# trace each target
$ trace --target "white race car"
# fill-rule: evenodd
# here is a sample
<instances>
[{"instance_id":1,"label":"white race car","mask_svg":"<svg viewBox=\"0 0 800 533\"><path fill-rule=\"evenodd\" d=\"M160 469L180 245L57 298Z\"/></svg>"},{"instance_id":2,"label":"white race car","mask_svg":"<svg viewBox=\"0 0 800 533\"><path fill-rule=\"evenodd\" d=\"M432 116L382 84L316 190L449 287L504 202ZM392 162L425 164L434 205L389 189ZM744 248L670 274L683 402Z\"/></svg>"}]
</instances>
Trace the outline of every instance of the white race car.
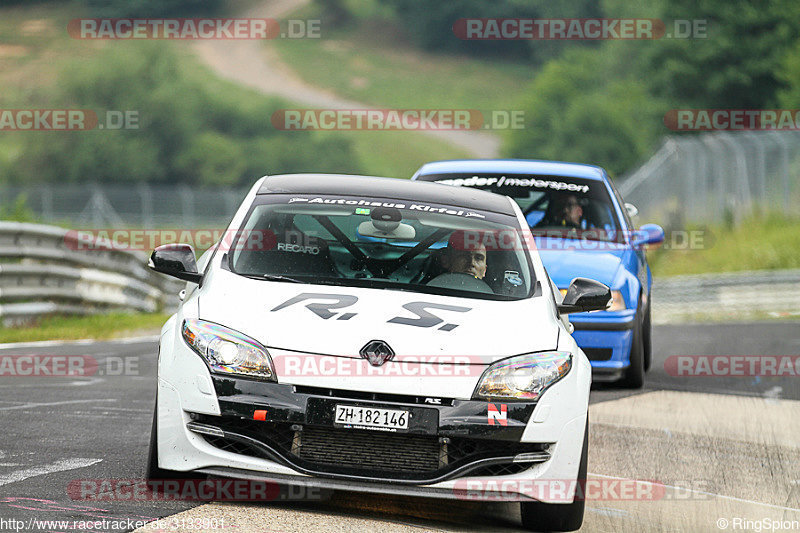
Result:
<instances>
[{"instance_id":1,"label":"white race car","mask_svg":"<svg viewBox=\"0 0 800 533\"><path fill-rule=\"evenodd\" d=\"M605 309L612 295L605 285L578 277L563 298L545 272L520 209L510 198L486 192L389 178L306 174L270 176L260 179L246 196L223 239L197 262L191 245L167 245L155 249L150 259L150 268L189 282L179 310L164 325L160 338L157 393L148 467L150 479L170 479L188 473L268 481L288 485L443 498L521 501L523 525L535 529L573 531L582 524L584 501L575 483L586 478L588 401L591 379L591 365L571 336L565 312Z\"/></svg>"}]
</instances>

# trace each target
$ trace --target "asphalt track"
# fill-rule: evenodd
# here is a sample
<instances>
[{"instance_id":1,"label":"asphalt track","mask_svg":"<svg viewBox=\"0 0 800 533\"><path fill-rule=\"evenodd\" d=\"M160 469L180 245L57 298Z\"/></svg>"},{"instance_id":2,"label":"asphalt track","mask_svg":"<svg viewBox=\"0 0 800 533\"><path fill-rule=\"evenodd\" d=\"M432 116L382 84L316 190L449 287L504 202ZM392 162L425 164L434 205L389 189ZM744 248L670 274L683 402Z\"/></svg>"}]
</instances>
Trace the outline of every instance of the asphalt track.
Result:
<instances>
[{"instance_id":1,"label":"asphalt track","mask_svg":"<svg viewBox=\"0 0 800 533\"><path fill-rule=\"evenodd\" d=\"M784 520L783 528L800 530L800 382L798 377L674 377L665 370L665 363L673 355L800 355L800 323L774 322L750 324L655 326L654 331L654 362L643 391L629 391L596 385L591 394L589 478L613 488L602 498L588 500L583 531L718 531L767 530L762 522L748 524L740 520ZM126 341L0 346L0 355L48 354L93 356L99 369L93 377L0 377L0 531L89 531L71 524L46 524L36 521L106 521L104 528L93 524L91 530L120 531L137 520L150 521L167 516L169 520L145 527L142 531L197 531L203 519L215 518L217 527L204 530L247 532L287 531L511 531L520 529L518 506L508 503L479 503L337 492L322 501L283 501L268 503L221 503L75 500L66 492L71 481L93 479L139 479L143 478L155 390L155 340L143 339ZM614 494L613 480L634 480L637 485L655 481L663 487L657 499L627 499Z\"/></svg>"}]
</instances>

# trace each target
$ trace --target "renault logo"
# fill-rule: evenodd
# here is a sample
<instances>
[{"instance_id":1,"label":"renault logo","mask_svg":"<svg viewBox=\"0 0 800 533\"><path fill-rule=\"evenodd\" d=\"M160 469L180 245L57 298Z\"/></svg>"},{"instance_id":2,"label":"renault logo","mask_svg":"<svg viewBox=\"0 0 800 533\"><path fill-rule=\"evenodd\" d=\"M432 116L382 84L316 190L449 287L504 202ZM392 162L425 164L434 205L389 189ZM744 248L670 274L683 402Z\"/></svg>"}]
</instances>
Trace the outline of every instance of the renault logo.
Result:
<instances>
[{"instance_id":1,"label":"renault logo","mask_svg":"<svg viewBox=\"0 0 800 533\"><path fill-rule=\"evenodd\" d=\"M360 351L361 357L366 359L373 366L382 366L387 361L392 360L395 354L388 344L386 342L379 340L372 340L365 345Z\"/></svg>"}]
</instances>

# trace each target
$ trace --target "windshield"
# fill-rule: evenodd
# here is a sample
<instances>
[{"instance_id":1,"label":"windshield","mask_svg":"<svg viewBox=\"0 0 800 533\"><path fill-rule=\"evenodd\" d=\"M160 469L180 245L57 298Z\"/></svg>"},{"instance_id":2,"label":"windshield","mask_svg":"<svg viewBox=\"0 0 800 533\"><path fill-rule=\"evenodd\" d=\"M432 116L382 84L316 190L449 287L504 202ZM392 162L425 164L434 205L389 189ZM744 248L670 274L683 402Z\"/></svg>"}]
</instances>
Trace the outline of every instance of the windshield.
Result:
<instances>
[{"instance_id":1,"label":"windshield","mask_svg":"<svg viewBox=\"0 0 800 533\"><path fill-rule=\"evenodd\" d=\"M299 196L272 194L258 197L249 212L228 256L227 268L239 274L256 278L347 286L361 286L487 299L519 299L529 297L535 282L530 260L515 217L451 206L415 203L384 198L317 196Z\"/></svg>"},{"instance_id":2,"label":"windshield","mask_svg":"<svg viewBox=\"0 0 800 533\"><path fill-rule=\"evenodd\" d=\"M418 176L419 180L436 182L450 185L482 189L509 196L518 203L534 235L576 237L584 239L623 242L623 232L607 189L603 181L560 176L482 173L456 174L451 173Z\"/></svg>"}]
</instances>

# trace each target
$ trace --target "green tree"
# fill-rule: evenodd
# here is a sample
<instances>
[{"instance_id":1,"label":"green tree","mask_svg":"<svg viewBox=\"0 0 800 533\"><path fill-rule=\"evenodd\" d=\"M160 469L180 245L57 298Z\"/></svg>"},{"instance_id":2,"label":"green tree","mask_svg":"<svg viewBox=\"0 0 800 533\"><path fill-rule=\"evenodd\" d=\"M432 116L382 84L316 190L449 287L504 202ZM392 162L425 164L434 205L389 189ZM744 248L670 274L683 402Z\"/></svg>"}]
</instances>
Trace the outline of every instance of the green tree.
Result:
<instances>
[{"instance_id":1,"label":"green tree","mask_svg":"<svg viewBox=\"0 0 800 533\"><path fill-rule=\"evenodd\" d=\"M392 8L399 22L414 42L425 50L455 52L479 56L496 56L530 60L537 64L559 54L566 49L582 46L592 46L597 43L576 41L514 40L463 40L454 35L453 24L460 18L541 18L598 17L601 12L598 0L569 0L555 4L544 0L499 0L491 2L480 0L453 0L442 2L430 2L426 0L380 0Z\"/></svg>"},{"instance_id":2,"label":"green tree","mask_svg":"<svg viewBox=\"0 0 800 533\"><path fill-rule=\"evenodd\" d=\"M786 86L779 76L781 62L800 37L800 3L793 0L713 0L702 2L683 0L672 0L663 4L661 15L667 25L667 32L673 31L675 19L707 21L707 38L664 39L649 43L638 67L644 79L648 80L651 92L666 99L676 107L693 108L733 108L756 109L775 105L778 92Z\"/></svg>"},{"instance_id":3,"label":"green tree","mask_svg":"<svg viewBox=\"0 0 800 533\"><path fill-rule=\"evenodd\" d=\"M783 58L777 75L782 84L782 88L778 94L778 103L781 107L789 109L797 109L800 105L800 41L799 39Z\"/></svg>"},{"instance_id":4,"label":"green tree","mask_svg":"<svg viewBox=\"0 0 800 533\"><path fill-rule=\"evenodd\" d=\"M99 57L70 64L46 101L53 107L98 110L103 123L105 110L138 112L139 129L98 129L73 132L26 132L22 155L10 165L9 173L13 181L70 182L100 181L181 183L207 185L236 185L246 183L267 172L310 170L360 172L360 165L349 142L343 139L331 140L318 131L299 136L276 130L270 124L270 115L287 104L212 78L175 47L161 43L118 43L105 49Z\"/></svg>"},{"instance_id":5,"label":"green tree","mask_svg":"<svg viewBox=\"0 0 800 533\"><path fill-rule=\"evenodd\" d=\"M217 13L223 5L222 0L85 0L93 17L111 17L118 18L139 17L194 16Z\"/></svg>"},{"instance_id":6,"label":"green tree","mask_svg":"<svg viewBox=\"0 0 800 533\"><path fill-rule=\"evenodd\" d=\"M620 57L608 49L602 53L583 49L571 50L558 60L548 63L531 85L520 107L524 111L525 129L511 131L504 148L505 154L512 157L551 159L595 164L605 167L613 174L623 172L642 159L658 137L657 129L646 126L657 122L661 108L651 99L645 84L621 73Z\"/></svg>"}]
</instances>

